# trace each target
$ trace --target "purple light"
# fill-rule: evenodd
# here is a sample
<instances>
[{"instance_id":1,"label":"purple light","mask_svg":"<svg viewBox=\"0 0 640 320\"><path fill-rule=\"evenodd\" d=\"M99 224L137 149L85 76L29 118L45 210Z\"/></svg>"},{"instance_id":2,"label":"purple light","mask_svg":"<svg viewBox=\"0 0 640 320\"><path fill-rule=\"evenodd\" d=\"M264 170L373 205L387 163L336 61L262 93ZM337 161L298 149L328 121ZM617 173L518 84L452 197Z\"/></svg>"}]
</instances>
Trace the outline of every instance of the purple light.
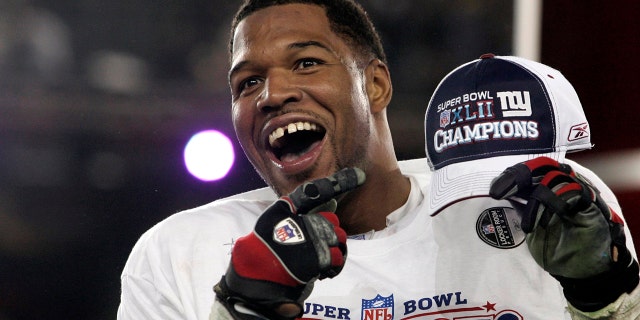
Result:
<instances>
[{"instance_id":1,"label":"purple light","mask_svg":"<svg viewBox=\"0 0 640 320\"><path fill-rule=\"evenodd\" d=\"M185 147L184 152L184 159L187 170L195 177L203 181L211 181L218 180L226 176L234 162L234 151L230 139L220 132L215 130L208 130L197 133L190 138Z\"/></svg>"}]
</instances>

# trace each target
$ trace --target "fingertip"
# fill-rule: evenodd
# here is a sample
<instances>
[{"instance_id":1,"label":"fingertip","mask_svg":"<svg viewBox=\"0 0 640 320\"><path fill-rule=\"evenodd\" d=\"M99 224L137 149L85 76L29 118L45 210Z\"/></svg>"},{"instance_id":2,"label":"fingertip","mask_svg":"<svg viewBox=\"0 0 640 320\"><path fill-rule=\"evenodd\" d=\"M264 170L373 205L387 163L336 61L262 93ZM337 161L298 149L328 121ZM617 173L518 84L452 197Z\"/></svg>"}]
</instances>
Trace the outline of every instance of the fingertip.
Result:
<instances>
[{"instance_id":1,"label":"fingertip","mask_svg":"<svg viewBox=\"0 0 640 320\"><path fill-rule=\"evenodd\" d=\"M320 212L318 213L322 216L332 224L337 227L340 225L339 220L336 214L332 212Z\"/></svg>"},{"instance_id":2,"label":"fingertip","mask_svg":"<svg viewBox=\"0 0 640 320\"><path fill-rule=\"evenodd\" d=\"M298 316L302 313L302 310L300 306L294 303L283 303L275 309L275 312L282 316L286 318L292 318Z\"/></svg>"},{"instance_id":3,"label":"fingertip","mask_svg":"<svg viewBox=\"0 0 640 320\"><path fill-rule=\"evenodd\" d=\"M345 261L344 255L342 251L338 248L333 246L330 250L331 258L331 263L332 267L341 267L344 265Z\"/></svg>"},{"instance_id":4,"label":"fingertip","mask_svg":"<svg viewBox=\"0 0 640 320\"><path fill-rule=\"evenodd\" d=\"M333 229L336 234L339 243L346 243L347 237L345 230L337 226Z\"/></svg>"},{"instance_id":5,"label":"fingertip","mask_svg":"<svg viewBox=\"0 0 640 320\"><path fill-rule=\"evenodd\" d=\"M499 200L504 199L515 186L515 180L512 174L511 175L507 170L493 179L490 186L489 195L494 199Z\"/></svg>"},{"instance_id":6,"label":"fingertip","mask_svg":"<svg viewBox=\"0 0 640 320\"><path fill-rule=\"evenodd\" d=\"M361 169L356 167L353 167L353 169L356 175L357 179L357 184L358 186L362 185L365 181L366 180L366 176L365 172Z\"/></svg>"},{"instance_id":7,"label":"fingertip","mask_svg":"<svg viewBox=\"0 0 640 320\"><path fill-rule=\"evenodd\" d=\"M542 156L543 157L538 157L527 161L523 163L527 168L531 172L537 172L538 170L542 170L545 172L554 169L560 168L560 164L555 160L551 158Z\"/></svg>"}]
</instances>

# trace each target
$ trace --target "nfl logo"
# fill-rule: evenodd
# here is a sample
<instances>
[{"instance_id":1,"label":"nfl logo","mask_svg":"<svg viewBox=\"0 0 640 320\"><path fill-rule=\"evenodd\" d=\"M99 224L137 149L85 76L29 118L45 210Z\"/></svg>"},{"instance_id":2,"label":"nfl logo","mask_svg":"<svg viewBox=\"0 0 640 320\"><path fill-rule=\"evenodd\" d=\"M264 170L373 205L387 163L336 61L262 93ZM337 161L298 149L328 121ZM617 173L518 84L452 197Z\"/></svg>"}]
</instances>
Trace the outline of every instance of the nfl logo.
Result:
<instances>
[{"instance_id":1,"label":"nfl logo","mask_svg":"<svg viewBox=\"0 0 640 320\"><path fill-rule=\"evenodd\" d=\"M490 234L495 233L495 229L493 225L491 224L487 224L489 225L483 225L482 228L485 234Z\"/></svg>"},{"instance_id":2,"label":"nfl logo","mask_svg":"<svg viewBox=\"0 0 640 320\"><path fill-rule=\"evenodd\" d=\"M275 233L277 237L281 242L285 242L289 239L293 237L294 235L293 231L289 225L285 225L280 228L277 229Z\"/></svg>"},{"instance_id":3,"label":"nfl logo","mask_svg":"<svg viewBox=\"0 0 640 320\"><path fill-rule=\"evenodd\" d=\"M440 127L444 128L450 124L450 110L444 110L440 115Z\"/></svg>"},{"instance_id":4,"label":"nfl logo","mask_svg":"<svg viewBox=\"0 0 640 320\"><path fill-rule=\"evenodd\" d=\"M287 244L294 244L304 242L305 238L299 226L293 219L289 218L285 218L276 225L273 230L273 239L277 242Z\"/></svg>"},{"instance_id":5,"label":"nfl logo","mask_svg":"<svg viewBox=\"0 0 640 320\"><path fill-rule=\"evenodd\" d=\"M378 294L375 298L370 300L362 299L362 320L392 320L394 311L394 303L393 294L387 297L383 297Z\"/></svg>"}]
</instances>

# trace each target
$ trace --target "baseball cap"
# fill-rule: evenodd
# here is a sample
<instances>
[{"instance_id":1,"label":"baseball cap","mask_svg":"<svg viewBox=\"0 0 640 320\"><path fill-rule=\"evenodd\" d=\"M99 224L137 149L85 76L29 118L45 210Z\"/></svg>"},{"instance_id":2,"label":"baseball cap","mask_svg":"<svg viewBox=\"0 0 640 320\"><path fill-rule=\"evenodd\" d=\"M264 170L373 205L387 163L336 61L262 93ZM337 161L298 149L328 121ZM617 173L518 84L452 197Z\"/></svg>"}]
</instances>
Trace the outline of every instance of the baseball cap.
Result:
<instances>
[{"instance_id":1,"label":"baseball cap","mask_svg":"<svg viewBox=\"0 0 640 320\"><path fill-rule=\"evenodd\" d=\"M560 72L546 65L519 57L485 54L478 59L464 64L451 71L438 85L428 105L425 118L426 152L429 166L433 172L429 197L429 209L432 214L450 204L466 198L489 195L490 182L509 166L540 156L548 156L562 163L567 153L591 148L589 126L577 94L572 86Z\"/></svg>"}]
</instances>

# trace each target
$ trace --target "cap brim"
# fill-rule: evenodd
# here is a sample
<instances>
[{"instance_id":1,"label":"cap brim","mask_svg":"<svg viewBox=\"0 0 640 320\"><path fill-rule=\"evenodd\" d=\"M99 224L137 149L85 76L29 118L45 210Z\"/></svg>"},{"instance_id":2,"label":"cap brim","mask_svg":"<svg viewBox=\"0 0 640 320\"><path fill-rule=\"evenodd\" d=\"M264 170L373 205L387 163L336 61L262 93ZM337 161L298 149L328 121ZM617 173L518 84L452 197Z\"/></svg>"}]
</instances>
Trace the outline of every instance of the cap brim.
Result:
<instances>
[{"instance_id":1,"label":"cap brim","mask_svg":"<svg viewBox=\"0 0 640 320\"><path fill-rule=\"evenodd\" d=\"M432 172L430 192L428 196L429 200L428 210L431 215L436 214L441 210L454 203L469 198L484 196L489 196L489 191L492 180L509 167L518 163L532 159L537 157L544 156L554 159L559 162L563 162L565 157L565 152L554 152L542 154L532 154L501 156L451 164Z\"/></svg>"}]
</instances>

